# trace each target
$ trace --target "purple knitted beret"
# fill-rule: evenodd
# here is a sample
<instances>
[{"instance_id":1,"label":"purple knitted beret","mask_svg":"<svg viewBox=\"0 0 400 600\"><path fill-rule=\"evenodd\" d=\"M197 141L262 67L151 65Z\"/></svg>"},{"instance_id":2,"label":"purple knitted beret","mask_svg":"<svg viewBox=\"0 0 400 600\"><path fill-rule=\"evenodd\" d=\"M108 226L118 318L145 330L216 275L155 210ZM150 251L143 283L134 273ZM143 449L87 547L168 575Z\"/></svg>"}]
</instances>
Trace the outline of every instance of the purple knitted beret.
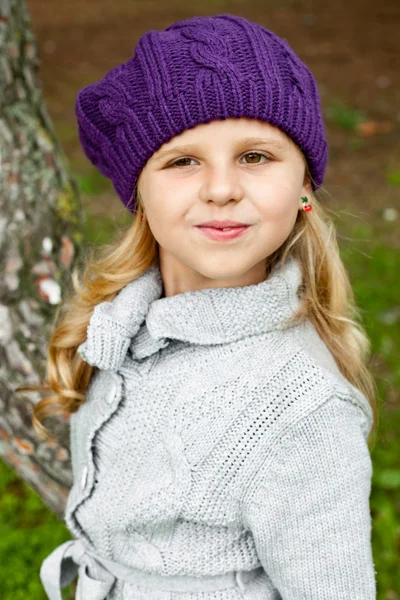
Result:
<instances>
[{"instance_id":1,"label":"purple knitted beret","mask_svg":"<svg viewBox=\"0 0 400 600\"><path fill-rule=\"evenodd\" d=\"M262 26L231 13L213 16L197 16L176 22L163 30L150 30L143 34L138 41L132 58L110 70L100 81L88 85L78 92L75 106L80 141L86 155L102 174L111 179L118 195L131 212L136 211L136 185L140 172L148 160L162 145L189 128L218 119L247 117L262 120L280 128L298 145L305 155L312 178L312 185L314 192L322 183L328 158L328 150L316 81L311 72L284 40Z\"/></svg>"}]
</instances>

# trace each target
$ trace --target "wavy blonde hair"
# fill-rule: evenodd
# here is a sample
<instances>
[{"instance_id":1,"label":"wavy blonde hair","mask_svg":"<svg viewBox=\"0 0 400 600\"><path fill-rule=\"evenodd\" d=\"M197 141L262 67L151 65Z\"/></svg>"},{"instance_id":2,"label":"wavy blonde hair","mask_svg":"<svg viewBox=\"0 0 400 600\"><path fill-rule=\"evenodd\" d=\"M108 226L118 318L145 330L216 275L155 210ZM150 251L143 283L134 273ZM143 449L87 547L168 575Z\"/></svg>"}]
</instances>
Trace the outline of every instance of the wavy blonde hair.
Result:
<instances>
[{"instance_id":1,"label":"wavy blonde hair","mask_svg":"<svg viewBox=\"0 0 400 600\"><path fill-rule=\"evenodd\" d=\"M80 281L76 269L72 275L73 291L58 310L48 347L47 370L48 386L21 389L33 389L53 394L37 402L33 409L32 426L41 439L54 440L42 423L43 418L61 414L67 417L78 409L85 400L85 393L94 369L83 360L77 352L78 346L85 341L89 322L95 306L100 302L112 300L123 287L140 276L152 265L158 263L158 245L146 220L142 220L143 205L138 192L137 211L130 226L111 244L93 251L87 262ZM288 240L267 259L267 275L279 261L284 261L290 256L299 257L303 273L303 301L294 318L310 320L330 350L343 376L365 395L373 411L373 422L367 445L372 449L378 418L376 383L368 367L370 355L370 342L363 327L347 271L341 259L337 242L335 227L326 210L311 192L312 212L299 211L296 221ZM308 166L303 156L306 167L305 180L312 181Z\"/></svg>"}]
</instances>

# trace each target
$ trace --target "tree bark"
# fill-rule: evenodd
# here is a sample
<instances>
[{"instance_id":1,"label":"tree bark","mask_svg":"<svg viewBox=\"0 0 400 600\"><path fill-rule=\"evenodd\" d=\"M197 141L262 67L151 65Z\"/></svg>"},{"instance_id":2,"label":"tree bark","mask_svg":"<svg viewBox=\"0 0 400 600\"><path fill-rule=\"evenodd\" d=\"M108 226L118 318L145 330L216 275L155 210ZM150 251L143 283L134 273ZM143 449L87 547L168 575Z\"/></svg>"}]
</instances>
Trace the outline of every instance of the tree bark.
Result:
<instances>
[{"instance_id":1,"label":"tree bark","mask_svg":"<svg viewBox=\"0 0 400 600\"><path fill-rule=\"evenodd\" d=\"M43 384L47 347L51 324L84 240L81 225L83 218L77 184L68 173L67 162L57 142L51 121L43 101L38 75L40 62L36 40L32 30L26 0L0 0L0 455L41 497L46 505L62 519L72 477L69 446L68 417L52 417L44 422L60 443L50 444L40 440L32 428L31 419L33 404L41 398L37 392L14 393L18 386Z\"/></svg>"}]
</instances>

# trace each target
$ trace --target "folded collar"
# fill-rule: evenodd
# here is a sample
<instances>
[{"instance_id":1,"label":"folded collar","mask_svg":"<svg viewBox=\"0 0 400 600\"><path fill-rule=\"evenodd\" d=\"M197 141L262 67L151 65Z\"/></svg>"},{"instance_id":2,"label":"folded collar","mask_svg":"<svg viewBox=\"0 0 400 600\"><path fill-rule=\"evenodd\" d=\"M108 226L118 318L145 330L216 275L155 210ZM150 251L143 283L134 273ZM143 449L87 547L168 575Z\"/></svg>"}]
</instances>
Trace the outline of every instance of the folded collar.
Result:
<instances>
[{"instance_id":1,"label":"folded collar","mask_svg":"<svg viewBox=\"0 0 400 600\"><path fill-rule=\"evenodd\" d=\"M267 332L282 327L290 316L299 309L300 301L298 292L302 279L301 267L297 258L289 257L284 265L277 264L268 278L261 283L239 287L215 288L184 292L168 297L161 297L163 284L159 266L154 265L138 278L125 286L112 302L103 302L96 307L89 324L87 339L77 350L88 363L103 369L119 369L129 351L133 359L142 359L167 346L172 339L199 345L230 343L245 337Z\"/></svg>"}]
</instances>

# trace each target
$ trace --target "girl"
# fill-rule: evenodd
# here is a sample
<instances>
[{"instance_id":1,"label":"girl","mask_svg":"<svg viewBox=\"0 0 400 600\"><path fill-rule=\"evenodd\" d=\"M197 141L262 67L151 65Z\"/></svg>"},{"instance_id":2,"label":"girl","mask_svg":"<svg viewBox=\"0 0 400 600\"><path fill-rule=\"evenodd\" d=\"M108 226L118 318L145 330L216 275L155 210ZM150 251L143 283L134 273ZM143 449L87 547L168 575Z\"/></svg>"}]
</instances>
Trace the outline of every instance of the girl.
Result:
<instances>
[{"instance_id":1,"label":"girl","mask_svg":"<svg viewBox=\"0 0 400 600\"><path fill-rule=\"evenodd\" d=\"M54 395L36 405L33 423L41 437L47 433L40 420L58 412L70 412L73 480L64 517L74 539L55 549L42 564L41 579L50 600L62 600L61 589L78 577L76 597L82 600L338 600L373 600L376 596L369 503L372 469L370 450L377 415L374 383L365 363L370 344L360 323L347 273L340 257L333 226L313 193L321 186L328 158L318 90L313 75L285 41L264 27L233 14L179 20L162 31L150 30L140 38L133 57L78 93L76 108L80 140L89 160L111 180L124 205L134 214L131 228L99 258L88 263L82 281L73 275L75 294L66 304L49 344L48 383Z\"/></svg>"}]
</instances>

